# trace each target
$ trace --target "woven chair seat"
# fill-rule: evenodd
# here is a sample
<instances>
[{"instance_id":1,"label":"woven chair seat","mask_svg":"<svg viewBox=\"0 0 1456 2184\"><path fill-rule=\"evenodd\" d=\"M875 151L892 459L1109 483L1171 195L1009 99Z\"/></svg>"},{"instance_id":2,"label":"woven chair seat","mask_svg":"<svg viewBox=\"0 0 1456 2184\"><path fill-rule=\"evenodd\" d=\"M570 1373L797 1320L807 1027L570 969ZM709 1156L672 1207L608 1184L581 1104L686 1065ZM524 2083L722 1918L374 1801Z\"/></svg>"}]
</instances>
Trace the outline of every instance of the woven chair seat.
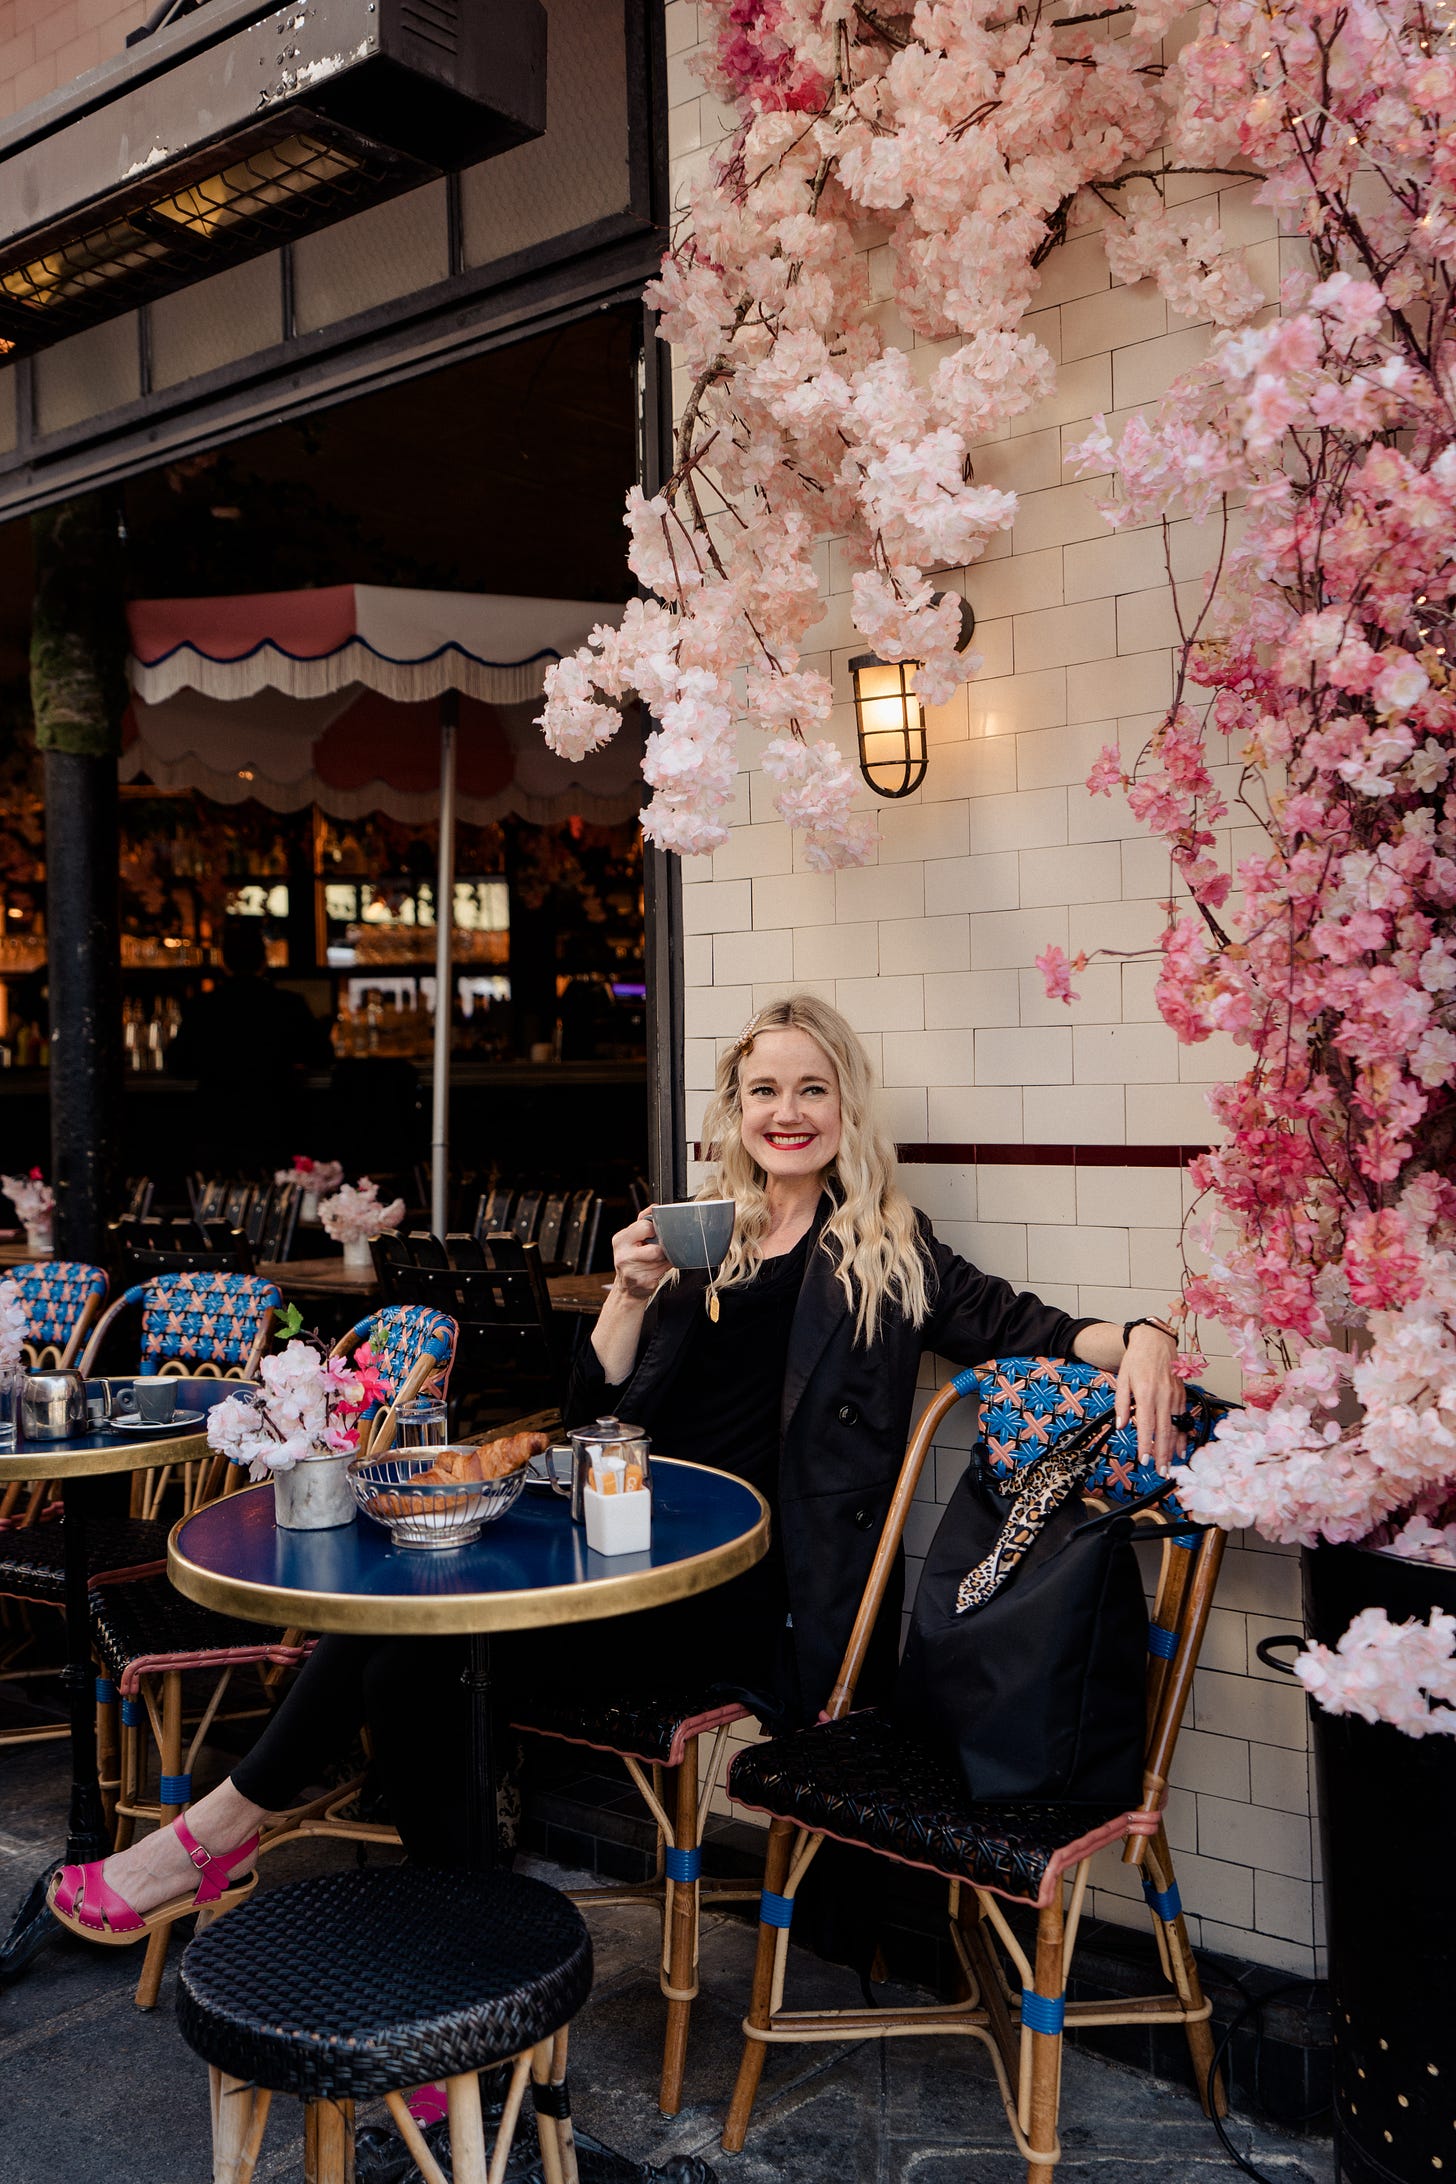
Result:
<instances>
[{"instance_id":1,"label":"woven chair seat","mask_svg":"<svg viewBox=\"0 0 1456 2184\"><path fill-rule=\"evenodd\" d=\"M181 1596L163 1573L122 1584L97 1586L91 1593L92 1636L98 1652L123 1695L134 1695L143 1675L176 1669L211 1668L265 1661L294 1666L306 1649L281 1645L282 1632L205 1608Z\"/></svg>"},{"instance_id":2,"label":"woven chair seat","mask_svg":"<svg viewBox=\"0 0 1456 2184\"><path fill-rule=\"evenodd\" d=\"M949 1759L877 1710L866 1710L743 1750L729 1768L728 1791L735 1802L913 1866L969 1883L1017 1901L1046 1905L1062 1872L1103 1843L1119 1839L1127 1830L1127 1813L1112 1807L1054 1803L972 1803Z\"/></svg>"},{"instance_id":3,"label":"woven chair seat","mask_svg":"<svg viewBox=\"0 0 1456 2184\"><path fill-rule=\"evenodd\" d=\"M736 1700L725 1700L699 1688L666 1686L616 1697L566 1689L533 1693L513 1709L513 1728L665 1766L680 1765L688 1739L747 1716L749 1709Z\"/></svg>"},{"instance_id":4,"label":"woven chair seat","mask_svg":"<svg viewBox=\"0 0 1456 2184\"><path fill-rule=\"evenodd\" d=\"M35 1602L63 1604L65 1592L64 1563L65 1518L0 1534L0 1594ZM103 1575L120 1580L165 1568L169 1526L163 1521L105 1516L88 1520L86 1529L88 1580L93 1586Z\"/></svg>"},{"instance_id":5,"label":"woven chair seat","mask_svg":"<svg viewBox=\"0 0 1456 2184\"><path fill-rule=\"evenodd\" d=\"M591 1991L592 1947L581 1915L561 1892L521 1875L449 1872L407 1867L337 1873L258 1893L197 1936L186 1950L179 1977L178 2016L183 2038L200 2056L232 2077L308 2099L360 2099L492 2066L538 2044L567 2024Z\"/></svg>"}]
</instances>

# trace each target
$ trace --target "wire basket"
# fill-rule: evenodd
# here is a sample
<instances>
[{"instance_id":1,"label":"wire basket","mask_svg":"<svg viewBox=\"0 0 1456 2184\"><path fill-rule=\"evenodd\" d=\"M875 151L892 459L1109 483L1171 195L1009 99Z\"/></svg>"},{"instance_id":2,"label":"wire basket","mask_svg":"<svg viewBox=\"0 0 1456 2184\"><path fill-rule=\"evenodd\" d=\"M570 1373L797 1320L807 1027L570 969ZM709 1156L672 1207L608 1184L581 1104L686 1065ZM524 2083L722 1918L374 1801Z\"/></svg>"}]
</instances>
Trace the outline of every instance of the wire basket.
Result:
<instances>
[{"instance_id":1,"label":"wire basket","mask_svg":"<svg viewBox=\"0 0 1456 2184\"><path fill-rule=\"evenodd\" d=\"M387 1528L393 1543L406 1549L449 1550L477 1540L484 1525L508 1513L525 1485L525 1466L498 1480L459 1482L423 1482L418 1478L447 1451L439 1447L353 1459L347 1474L360 1510Z\"/></svg>"}]
</instances>

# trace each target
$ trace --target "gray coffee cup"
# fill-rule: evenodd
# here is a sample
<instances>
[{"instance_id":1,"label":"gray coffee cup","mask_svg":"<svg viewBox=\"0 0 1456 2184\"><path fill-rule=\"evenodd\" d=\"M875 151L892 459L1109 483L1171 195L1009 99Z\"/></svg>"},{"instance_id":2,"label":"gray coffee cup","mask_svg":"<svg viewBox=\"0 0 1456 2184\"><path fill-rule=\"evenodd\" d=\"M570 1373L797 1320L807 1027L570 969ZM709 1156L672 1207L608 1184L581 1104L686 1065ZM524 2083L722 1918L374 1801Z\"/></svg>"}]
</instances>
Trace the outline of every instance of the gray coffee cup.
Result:
<instances>
[{"instance_id":1,"label":"gray coffee cup","mask_svg":"<svg viewBox=\"0 0 1456 2184\"><path fill-rule=\"evenodd\" d=\"M732 1240L736 1214L736 1204L732 1198L669 1203L650 1207L646 1216L652 1223L661 1247L673 1265L680 1269L716 1270L727 1253Z\"/></svg>"},{"instance_id":2,"label":"gray coffee cup","mask_svg":"<svg viewBox=\"0 0 1456 2184\"><path fill-rule=\"evenodd\" d=\"M177 1399L175 1378L152 1378L138 1381L134 1384L138 1415L146 1424L163 1424L171 1421L175 1415Z\"/></svg>"}]
</instances>

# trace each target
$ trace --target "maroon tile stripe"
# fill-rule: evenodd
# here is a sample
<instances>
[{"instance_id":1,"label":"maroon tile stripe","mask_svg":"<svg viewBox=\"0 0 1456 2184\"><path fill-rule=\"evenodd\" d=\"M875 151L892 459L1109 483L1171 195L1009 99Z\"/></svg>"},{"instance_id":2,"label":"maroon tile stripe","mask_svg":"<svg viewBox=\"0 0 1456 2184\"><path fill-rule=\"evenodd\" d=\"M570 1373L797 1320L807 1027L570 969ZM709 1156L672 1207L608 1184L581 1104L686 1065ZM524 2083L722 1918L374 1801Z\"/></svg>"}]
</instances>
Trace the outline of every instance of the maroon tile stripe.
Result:
<instances>
[{"instance_id":1,"label":"maroon tile stripe","mask_svg":"<svg viewBox=\"0 0 1456 2184\"><path fill-rule=\"evenodd\" d=\"M957 1143L901 1143L896 1149L903 1164L1008 1165L1037 1165L1162 1168L1187 1166L1190 1161L1211 1149L1207 1145L1135 1144L1079 1144Z\"/></svg>"},{"instance_id":2,"label":"maroon tile stripe","mask_svg":"<svg viewBox=\"0 0 1456 2184\"><path fill-rule=\"evenodd\" d=\"M897 1151L900 1163L914 1165L1038 1165L1147 1168L1181 1168L1212 1148L1206 1145L1136 1144L1057 1144L932 1142L899 1144ZM708 1158L699 1143L693 1145L694 1160Z\"/></svg>"}]
</instances>

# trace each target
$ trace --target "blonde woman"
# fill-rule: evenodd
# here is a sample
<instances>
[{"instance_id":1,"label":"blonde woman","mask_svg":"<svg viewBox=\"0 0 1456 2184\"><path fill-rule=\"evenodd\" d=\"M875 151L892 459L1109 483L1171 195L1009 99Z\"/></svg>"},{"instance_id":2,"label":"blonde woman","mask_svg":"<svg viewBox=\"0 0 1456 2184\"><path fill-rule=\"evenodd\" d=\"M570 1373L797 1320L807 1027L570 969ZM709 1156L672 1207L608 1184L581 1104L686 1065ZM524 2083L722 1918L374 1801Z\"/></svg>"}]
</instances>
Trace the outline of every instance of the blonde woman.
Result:
<instances>
[{"instance_id":1,"label":"blonde woman","mask_svg":"<svg viewBox=\"0 0 1456 2184\"><path fill-rule=\"evenodd\" d=\"M861 1040L840 1012L812 995L797 995L763 1008L721 1060L702 1134L716 1161L703 1195L733 1197L738 1214L730 1253L716 1277L672 1274L648 1213L613 1238L616 1278L572 1389L574 1418L609 1410L649 1429L659 1450L731 1470L760 1488L773 1510L775 1551L747 1578L676 1611L670 1651L637 1620L631 1650L744 1687L783 1723L815 1719L831 1688L869 1570L909 1431L921 1352L933 1351L960 1367L1015 1353L1071 1357L1118 1375L1118 1421L1135 1415L1140 1451L1165 1467L1176 1445L1172 1418L1182 1399L1170 1331L1144 1319L1121 1326L1070 1316L978 1269L944 1245L897 1184L893 1149L873 1118L871 1065ZM901 1596L893 1585L860 1690L867 1702L884 1694L894 1661Z\"/></svg>"}]
</instances>

